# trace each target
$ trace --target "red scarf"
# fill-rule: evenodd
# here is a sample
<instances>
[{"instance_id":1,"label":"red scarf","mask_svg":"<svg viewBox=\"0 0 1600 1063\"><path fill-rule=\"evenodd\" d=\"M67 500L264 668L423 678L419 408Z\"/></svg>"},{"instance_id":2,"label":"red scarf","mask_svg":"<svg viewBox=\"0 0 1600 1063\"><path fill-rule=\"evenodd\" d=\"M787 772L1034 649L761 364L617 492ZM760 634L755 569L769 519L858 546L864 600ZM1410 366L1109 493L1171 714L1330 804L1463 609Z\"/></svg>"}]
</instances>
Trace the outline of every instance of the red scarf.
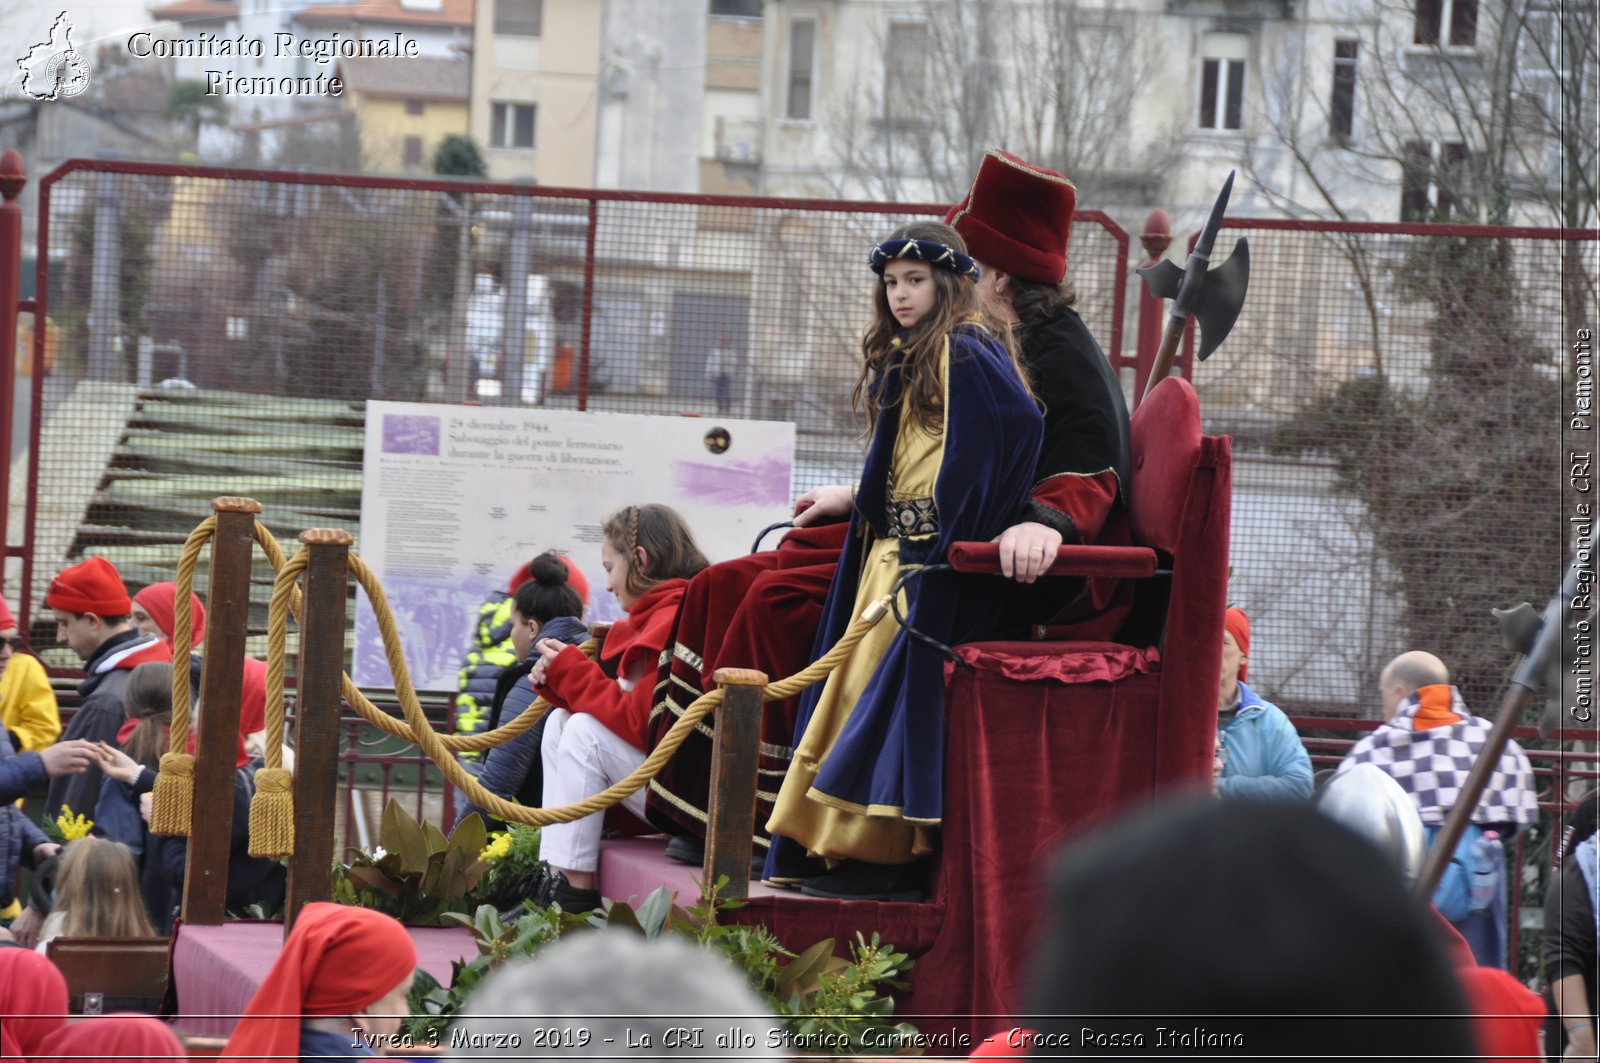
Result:
<instances>
[{"instance_id":1,"label":"red scarf","mask_svg":"<svg viewBox=\"0 0 1600 1063\"><path fill-rule=\"evenodd\" d=\"M51 1038L47 1050L49 1056L113 1060L117 1063L155 1063L185 1056L183 1044L165 1023L146 1015L120 1014L81 1018Z\"/></svg>"},{"instance_id":2,"label":"red scarf","mask_svg":"<svg viewBox=\"0 0 1600 1063\"><path fill-rule=\"evenodd\" d=\"M225 1048L224 1055L238 1063L268 1063L273 1060L298 1059L302 1018L348 1016L372 1005L399 986L417 965L416 949L404 927L395 919L373 910L328 903L312 903L305 906L275 963L259 986Z\"/></svg>"},{"instance_id":3,"label":"red scarf","mask_svg":"<svg viewBox=\"0 0 1600 1063\"><path fill-rule=\"evenodd\" d=\"M606 637L601 659L605 661L618 661L617 673L620 677L634 679L657 668L661 651L669 644L672 631L688 581L684 579L670 579L655 585L631 605L626 616L611 626Z\"/></svg>"},{"instance_id":4,"label":"red scarf","mask_svg":"<svg viewBox=\"0 0 1600 1063\"><path fill-rule=\"evenodd\" d=\"M0 1056L26 1059L44 1054L47 1041L67 1024L68 995L65 980L57 968L41 954L31 949L10 947L0 949L0 1006L7 1015L0 1023Z\"/></svg>"},{"instance_id":5,"label":"red scarf","mask_svg":"<svg viewBox=\"0 0 1600 1063\"><path fill-rule=\"evenodd\" d=\"M172 641L175 621L176 582L150 584L133 596L132 602L143 607L168 641ZM205 631L205 610L198 596L191 592L191 647L196 648L203 642Z\"/></svg>"}]
</instances>

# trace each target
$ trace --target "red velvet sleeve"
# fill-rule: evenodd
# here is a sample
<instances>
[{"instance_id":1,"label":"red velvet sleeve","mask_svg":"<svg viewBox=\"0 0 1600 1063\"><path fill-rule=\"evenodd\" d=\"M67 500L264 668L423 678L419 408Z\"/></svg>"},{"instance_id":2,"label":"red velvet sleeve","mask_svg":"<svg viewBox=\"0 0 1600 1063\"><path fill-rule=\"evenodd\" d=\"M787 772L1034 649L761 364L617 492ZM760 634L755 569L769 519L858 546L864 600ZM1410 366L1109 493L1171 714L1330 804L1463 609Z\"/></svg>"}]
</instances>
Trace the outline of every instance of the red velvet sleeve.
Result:
<instances>
[{"instance_id":1,"label":"red velvet sleeve","mask_svg":"<svg viewBox=\"0 0 1600 1063\"><path fill-rule=\"evenodd\" d=\"M567 646L549 665L545 685L537 689L552 705L592 715L615 734L641 749L648 748L648 721L651 704L652 690L649 677L640 680L631 691L623 689L620 683L606 676L599 665L575 646Z\"/></svg>"},{"instance_id":2,"label":"red velvet sleeve","mask_svg":"<svg viewBox=\"0 0 1600 1063\"><path fill-rule=\"evenodd\" d=\"M1061 531L1065 543L1093 544L1112 509L1118 503L1119 487L1115 472L1109 469L1096 474L1059 473L1039 481L1031 492L1029 507L1033 512L1031 519Z\"/></svg>"}]
</instances>

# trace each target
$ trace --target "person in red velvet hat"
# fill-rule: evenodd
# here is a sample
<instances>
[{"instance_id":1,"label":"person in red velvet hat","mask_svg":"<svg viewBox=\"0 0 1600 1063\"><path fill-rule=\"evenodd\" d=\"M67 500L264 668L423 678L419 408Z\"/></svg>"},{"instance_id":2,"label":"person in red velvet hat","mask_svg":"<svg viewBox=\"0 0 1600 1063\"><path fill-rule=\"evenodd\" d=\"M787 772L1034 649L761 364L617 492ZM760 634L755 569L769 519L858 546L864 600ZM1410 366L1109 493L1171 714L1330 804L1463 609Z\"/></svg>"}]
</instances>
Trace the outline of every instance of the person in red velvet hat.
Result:
<instances>
[{"instance_id":1,"label":"person in red velvet hat","mask_svg":"<svg viewBox=\"0 0 1600 1063\"><path fill-rule=\"evenodd\" d=\"M1131 462L1128 412L1119 382L1102 352L1072 306L1076 296L1067 277L1067 249L1077 192L1064 176L996 150L982 159L970 192L946 216L983 270L979 284L995 314L1012 326L1032 388L1044 407L1045 435L1035 467L1033 491L998 538L1003 573L1019 582L1006 614L1016 629L1005 637L1112 639L1130 603L1124 583L1114 580L1040 579L1062 543L1129 545L1124 496ZM688 594L675 652L662 669L663 698L653 717L653 737L658 742L687 706L709 687L716 667L754 667L774 676L788 676L811 662L812 643L844 540L844 523L855 503L854 487L831 484L799 496L796 528L776 550L716 565ZM705 828L711 742L693 733L650 785L649 814L653 824L678 836L667 851L673 858L698 865ZM794 698L768 705L763 717L761 770L763 794L789 767L785 751L800 707ZM769 841L763 832L752 840L758 857ZM771 805L759 798L757 822L763 822Z\"/></svg>"},{"instance_id":2,"label":"person in red velvet hat","mask_svg":"<svg viewBox=\"0 0 1600 1063\"><path fill-rule=\"evenodd\" d=\"M483 731L490 715L498 680L504 671L518 663L520 659L511 637L515 626L512 615L513 597L522 586L531 579L533 566L544 557L555 557L567 570L567 585L576 592L582 605L587 606L589 586L580 568L563 555L549 551L522 564L512 575L505 591L496 592L479 607L470 645L459 670L459 683L456 701L456 734L471 734ZM460 759L471 766L480 760L480 753L463 753Z\"/></svg>"},{"instance_id":3,"label":"person in red velvet hat","mask_svg":"<svg viewBox=\"0 0 1600 1063\"><path fill-rule=\"evenodd\" d=\"M148 661L171 662L170 646L161 639L138 631L131 619L132 603L117 569L103 557L91 557L60 572L49 585L44 604L55 613L58 644L67 645L83 659L86 676L77 688L83 700L65 730L63 739L113 743L125 719L122 696L132 669ZM53 819L65 804L92 819L103 779L97 764L81 774L52 778L47 797L46 814Z\"/></svg>"},{"instance_id":4,"label":"person in red velvet hat","mask_svg":"<svg viewBox=\"0 0 1600 1063\"><path fill-rule=\"evenodd\" d=\"M42 663L28 651L8 603L0 597L0 725L5 731L15 752L43 749L56 740L62 729L57 701Z\"/></svg>"},{"instance_id":5,"label":"person in red velvet hat","mask_svg":"<svg viewBox=\"0 0 1600 1063\"><path fill-rule=\"evenodd\" d=\"M1065 176L996 149L985 154L969 194L948 213L946 221L959 231L984 270L983 286L1000 315L1012 325L1030 381L1046 412L1046 436L1037 461L1033 493L1016 523L999 538L1002 571L1028 584L1049 568L1060 544L1127 545L1130 541L1125 509L1130 460L1129 417L1120 381L1074 307L1077 295L1068 274L1068 246L1077 190ZM1127 607L1117 580L1053 580L1041 582L1018 604L1035 626L1032 637L1111 638Z\"/></svg>"}]
</instances>

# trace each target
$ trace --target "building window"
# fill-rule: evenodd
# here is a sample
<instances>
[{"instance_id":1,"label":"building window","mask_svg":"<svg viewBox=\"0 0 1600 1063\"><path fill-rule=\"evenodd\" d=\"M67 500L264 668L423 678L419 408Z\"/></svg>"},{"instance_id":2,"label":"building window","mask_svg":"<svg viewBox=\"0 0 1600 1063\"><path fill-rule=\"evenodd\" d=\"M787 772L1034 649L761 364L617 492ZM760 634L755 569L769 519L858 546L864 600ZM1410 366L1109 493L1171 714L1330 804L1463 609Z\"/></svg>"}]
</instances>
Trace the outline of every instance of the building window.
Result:
<instances>
[{"instance_id":1,"label":"building window","mask_svg":"<svg viewBox=\"0 0 1600 1063\"><path fill-rule=\"evenodd\" d=\"M494 21L494 31L495 35L540 37L542 28L542 0L495 0Z\"/></svg>"},{"instance_id":2,"label":"building window","mask_svg":"<svg viewBox=\"0 0 1600 1063\"><path fill-rule=\"evenodd\" d=\"M1449 142L1438 145L1436 166L1434 143L1426 141L1411 141L1406 144L1402 160L1402 192L1400 208L1401 220L1409 222L1446 221L1468 214L1464 207L1471 177L1470 154L1465 144Z\"/></svg>"},{"instance_id":3,"label":"building window","mask_svg":"<svg viewBox=\"0 0 1600 1063\"><path fill-rule=\"evenodd\" d=\"M1439 172L1435 184L1436 205L1438 217L1442 220L1467 217L1465 206L1470 178L1468 150L1462 143L1445 143L1440 146Z\"/></svg>"},{"instance_id":4,"label":"building window","mask_svg":"<svg viewBox=\"0 0 1600 1063\"><path fill-rule=\"evenodd\" d=\"M536 105L527 104L493 103L491 113L490 145L496 148L531 149L535 147L535 125Z\"/></svg>"},{"instance_id":5,"label":"building window","mask_svg":"<svg viewBox=\"0 0 1600 1063\"><path fill-rule=\"evenodd\" d=\"M1202 66L1199 123L1200 128L1236 130L1242 128L1242 110L1244 86L1245 64L1243 59L1204 59Z\"/></svg>"},{"instance_id":6,"label":"building window","mask_svg":"<svg viewBox=\"0 0 1600 1063\"><path fill-rule=\"evenodd\" d=\"M813 107L813 87L817 25L815 18L792 18L789 27L789 62L785 117L792 120L811 120Z\"/></svg>"},{"instance_id":7,"label":"building window","mask_svg":"<svg viewBox=\"0 0 1600 1063\"><path fill-rule=\"evenodd\" d=\"M424 115L425 109L424 101L416 99L407 99L405 102L405 111L406 115L419 116Z\"/></svg>"},{"instance_id":8,"label":"building window","mask_svg":"<svg viewBox=\"0 0 1600 1063\"><path fill-rule=\"evenodd\" d=\"M1572 19L1572 28L1563 29L1562 12L1552 9L1540 9L1527 12L1517 43L1517 80L1516 95L1523 124L1535 131L1550 135L1559 134L1566 116L1563 104L1568 99L1583 100L1583 93L1567 96L1568 63L1574 59L1583 64L1582 49L1570 46L1581 32L1582 20Z\"/></svg>"},{"instance_id":9,"label":"building window","mask_svg":"<svg viewBox=\"0 0 1600 1063\"><path fill-rule=\"evenodd\" d=\"M888 28L886 52L884 58L884 114L890 121L915 121L925 116L926 107L929 37L928 25L923 22L891 22Z\"/></svg>"},{"instance_id":10,"label":"building window","mask_svg":"<svg viewBox=\"0 0 1600 1063\"><path fill-rule=\"evenodd\" d=\"M710 14L716 16L725 16L755 18L760 19L763 15L764 0L711 0L710 9Z\"/></svg>"},{"instance_id":11,"label":"building window","mask_svg":"<svg viewBox=\"0 0 1600 1063\"><path fill-rule=\"evenodd\" d=\"M1341 142L1348 141L1353 132L1357 70L1358 44L1357 40L1337 40L1334 47L1333 80L1329 111L1331 135Z\"/></svg>"},{"instance_id":12,"label":"building window","mask_svg":"<svg viewBox=\"0 0 1600 1063\"><path fill-rule=\"evenodd\" d=\"M423 163L423 147L422 138L418 136L406 136L403 143L403 165L408 169L420 168Z\"/></svg>"},{"instance_id":13,"label":"building window","mask_svg":"<svg viewBox=\"0 0 1600 1063\"><path fill-rule=\"evenodd\" d=\"M1437 45L1444 43L1458 47L1469 47L1475 45L1478 14L1478 0L1415 0L1414 15L1414 43L1418 45Z\"/></svg>"}]
</instances>

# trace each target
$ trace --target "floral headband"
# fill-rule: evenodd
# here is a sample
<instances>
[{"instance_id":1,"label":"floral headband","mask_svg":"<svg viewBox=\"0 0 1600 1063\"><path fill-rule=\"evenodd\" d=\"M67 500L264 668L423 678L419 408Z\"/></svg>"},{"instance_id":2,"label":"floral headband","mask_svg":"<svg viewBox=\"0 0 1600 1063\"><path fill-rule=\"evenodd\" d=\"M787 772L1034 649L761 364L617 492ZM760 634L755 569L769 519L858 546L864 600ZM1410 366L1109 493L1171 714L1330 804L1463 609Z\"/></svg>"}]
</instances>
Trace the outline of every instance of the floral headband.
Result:
<instances>
[{"instance_id":1,"label":"floral headband","mask_svg":"<svg viewBox=\"0 0 1600 1063\"><path fill-rule=\"evenodd\" d=\"M976 281L981 275L981 269L971 257L937 241L921 239L891 239L878 244L869 255L869 266L875 274L882 275L888 262L902 258L922 261Z\"/></svg>"}]
</instances>

